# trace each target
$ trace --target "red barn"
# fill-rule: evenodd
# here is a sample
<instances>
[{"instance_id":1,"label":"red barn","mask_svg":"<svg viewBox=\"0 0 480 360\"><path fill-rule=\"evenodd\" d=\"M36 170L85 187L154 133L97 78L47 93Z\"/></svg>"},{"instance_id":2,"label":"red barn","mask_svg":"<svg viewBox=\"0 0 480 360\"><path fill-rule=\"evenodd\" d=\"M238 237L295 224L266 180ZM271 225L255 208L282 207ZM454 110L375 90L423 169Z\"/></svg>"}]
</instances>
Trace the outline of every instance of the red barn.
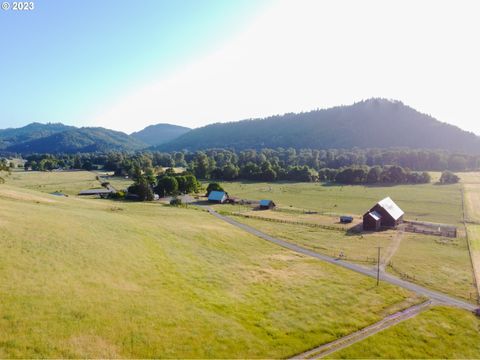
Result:
<instances>
[{"instance_id":1,"label":"red barn","mask_svg":"<svg viewBox=\"0 0 480 360\"><path fill-rule=\"evenodd\" d=\"M393 200L389 196L379 202L366 213L363 218L364 220L363 226L364 230L377 230L381 227L394 228L404 221L403 220L404 213Z\"/></svg>"}]
</instances>

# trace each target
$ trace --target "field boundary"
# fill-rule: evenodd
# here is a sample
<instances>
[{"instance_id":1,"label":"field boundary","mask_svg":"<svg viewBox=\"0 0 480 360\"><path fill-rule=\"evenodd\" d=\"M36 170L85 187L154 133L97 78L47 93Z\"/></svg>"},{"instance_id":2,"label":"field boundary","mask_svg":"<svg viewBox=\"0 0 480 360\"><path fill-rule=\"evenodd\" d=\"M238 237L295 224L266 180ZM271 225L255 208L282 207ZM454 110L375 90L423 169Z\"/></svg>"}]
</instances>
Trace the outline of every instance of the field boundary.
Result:
<instances>
[{"instance_id":1,"label":"field boundary","mask_svg":"<svg viewBox=\"0 0 480 360\"><path fill-rule=\"evenodd\" d=\"M470 238L468 229L467 224L467 218L465 204L465 193L466 195L464 184L461 189L462 209L463 219L463 223L465 230L465 236L471 264L473 275L474 286L477 291L477 303L480 303L480 287L479 280L477 277L477 270L473 252L472 253Z\"/></svg>"},{"instance_id":2,"label":"field boundary","mask_svg":"<svg viewBox=\"0 0 480 360\"><path fill-rule=\"evenodd\" d=\"M241 217L273 222L280 223L305 226L330 230L346 232L350 230L334 226L319 224L305 222L288 220L282 219L277 219L247 214L244 214L236 212L226 212L222 211L221 213L227 215Z\"/></svg>"}]
</instances>

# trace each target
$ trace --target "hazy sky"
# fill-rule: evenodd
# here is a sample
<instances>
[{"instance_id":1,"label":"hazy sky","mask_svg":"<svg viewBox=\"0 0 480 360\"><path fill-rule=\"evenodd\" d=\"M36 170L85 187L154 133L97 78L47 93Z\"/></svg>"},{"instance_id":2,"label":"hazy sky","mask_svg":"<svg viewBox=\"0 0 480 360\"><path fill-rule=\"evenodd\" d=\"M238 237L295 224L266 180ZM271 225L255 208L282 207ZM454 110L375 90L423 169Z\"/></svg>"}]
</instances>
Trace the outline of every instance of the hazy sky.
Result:
<instances>
[{"instance_id":1,"label":"hazy sky","mask_svg":"<svg viewBox=\"0 0 480 360\"><path fill-rule=\"evenodd\" d=\"M480 92L480 1L300 0L243 0L109 1L70 1L36 0L36 10L29 13L0 12L0 127L19 126L32 121L58 121L79 126L96 125L131 132L154 123L165 122L194 127L220 121L227 121L348 104L371 97L394 98L437 118L480 134L480 107L477 102Z\"/></svg>"}]
</instances>

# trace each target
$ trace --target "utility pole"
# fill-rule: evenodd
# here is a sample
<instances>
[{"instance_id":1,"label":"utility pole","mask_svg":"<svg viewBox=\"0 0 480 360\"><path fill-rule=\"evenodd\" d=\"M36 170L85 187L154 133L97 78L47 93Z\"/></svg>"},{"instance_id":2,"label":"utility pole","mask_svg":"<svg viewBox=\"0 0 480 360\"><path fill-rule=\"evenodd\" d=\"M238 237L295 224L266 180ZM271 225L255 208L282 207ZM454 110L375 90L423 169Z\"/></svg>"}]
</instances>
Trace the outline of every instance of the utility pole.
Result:
<instances>
[{"instance_id":1,"label":"utility pole","mask_svg":"<svg viewBox=\"0 0 480 360\"><path fill-rule=\"evenodd\" d=\"M380 272L380 259L381 247L377 247L378 251L377 264L377 281L376 286L379 286Z\"/></svg>"}]
</instances>

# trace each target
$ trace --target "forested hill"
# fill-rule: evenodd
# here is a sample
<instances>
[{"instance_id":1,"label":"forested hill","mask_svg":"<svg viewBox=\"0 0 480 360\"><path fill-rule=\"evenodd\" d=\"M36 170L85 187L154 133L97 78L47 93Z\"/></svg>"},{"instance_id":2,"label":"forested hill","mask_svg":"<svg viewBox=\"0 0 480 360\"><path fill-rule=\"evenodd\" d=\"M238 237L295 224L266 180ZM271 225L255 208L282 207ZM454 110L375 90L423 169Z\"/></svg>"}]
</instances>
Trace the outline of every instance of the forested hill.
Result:
<instances>
[{"instance_id":1,"label":"forested hill","mask_svg":"<svg viewBox=\"0 0 480 360\"><path fill-rule=\"evenodd\" d=\"M168 151L179 150L193 150L213 148L233 148L239 150L251 148L271 148L284 147L321 149L336 148L382 148L401 147L451 150L449 151L480 154L480 138L455 126L443 123L400 102L381 99L371 99L348 106L343 106L297 114L291 113L279 116L274 116L263 119L246 120L235 122L214 124L193 130L166 144L159 146L160 150Z\"/></svg>"},{"instance_id":2,"label":"forested hill","mask_svg":"<svg viewBox=\"0 0 480 360\"><path fill-rule=\"evenodd\" d=\"M3 149L13 145L22 143L48 136L57 133L69 130L74 129L74 127L65 125L60 123L51 123L43 124L35 122L20 128L16 128L0 129L0 149Z\"/></svg>"},{"instance_id":3,"label":"forested hill","mask_svg":"<svg viewBox=\"0 0 480 360\"><path fill-rule=\"evenodd\" d=\"M191 130L189 128L180 126L162 123L162 124L151 125L140 131L132 133L131 136L149 145L154 146L162 144L171 141L180 136Z\"/></svg>"},{"instance_id":4,"label":"forested hill","mask_svg":"<svg viewBox=\"0 0 480 360\"><path fill-rule=\"evenodd\" d=\"M146 147L147 145L136 139L124 133L103 128L88 128L86 127L59 132L52 135L29 141L10 146L6 150L11 152L24 153L65 153L88 152L104 152L113 150L126 151L138 150Z\"/></svg>"}]
</instances>

